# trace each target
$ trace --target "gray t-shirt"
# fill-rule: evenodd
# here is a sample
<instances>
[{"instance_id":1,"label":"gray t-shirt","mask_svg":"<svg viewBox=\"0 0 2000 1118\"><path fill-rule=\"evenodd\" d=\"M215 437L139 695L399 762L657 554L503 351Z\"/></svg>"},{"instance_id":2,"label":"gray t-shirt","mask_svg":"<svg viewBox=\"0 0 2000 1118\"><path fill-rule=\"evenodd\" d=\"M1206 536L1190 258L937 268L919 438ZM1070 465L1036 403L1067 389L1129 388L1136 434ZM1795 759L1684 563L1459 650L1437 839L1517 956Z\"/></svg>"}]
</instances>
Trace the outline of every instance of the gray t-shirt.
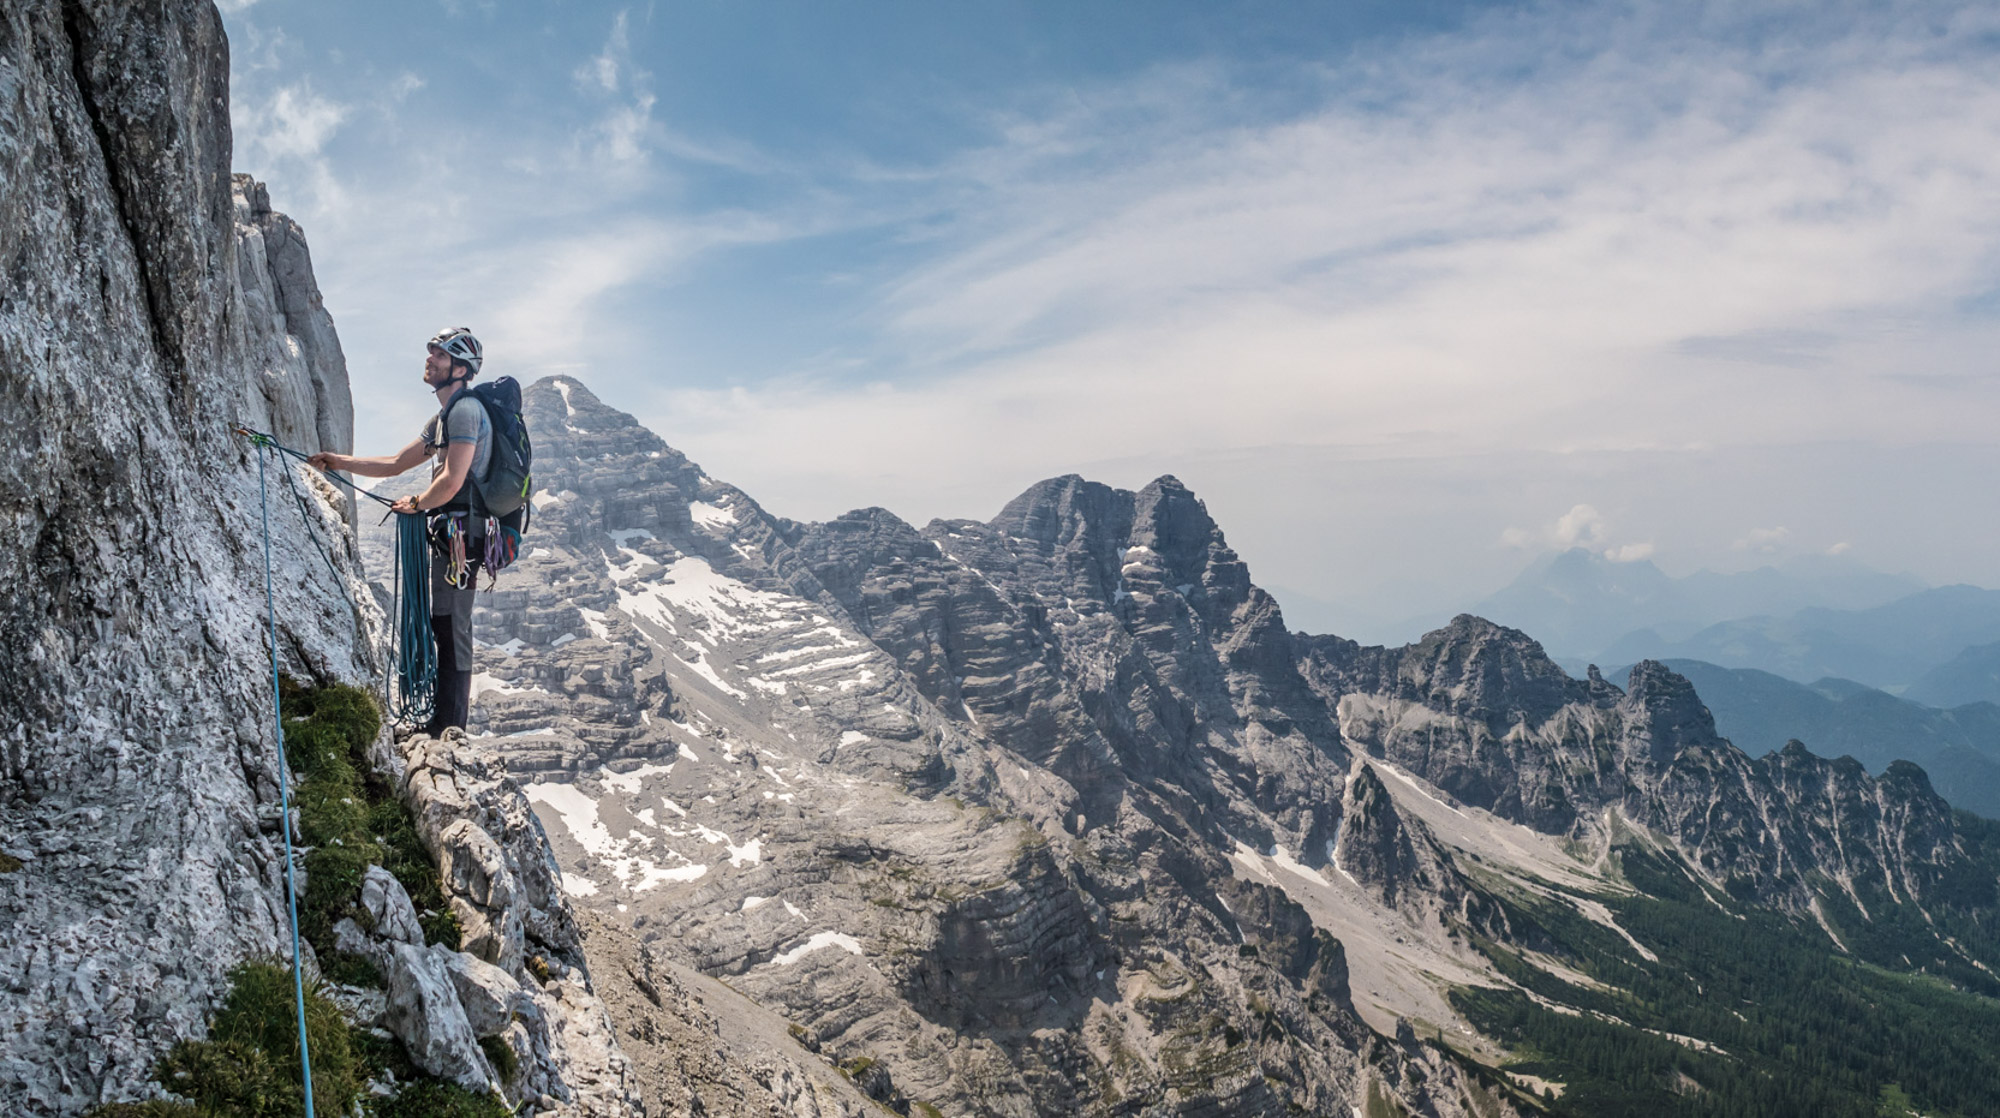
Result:
<instances>
[{"instance_id":1,"label":"gray t-shirt","mask_svg":"<svg viewBox=\"0 0 2000 1118\"><path fill-rule=\"evenodd\" d=\"M450 410L448 429L441 438L438 432L440 419L445 415L442 411L425 424L420 436L433 458L433 479L445 471L445 455L441 450L450 443L469 442L475 444L468 481L481 477L488 471L492 448L492 427L483 403L469 393L457 400Z\"/></svg>"}]
</instances>

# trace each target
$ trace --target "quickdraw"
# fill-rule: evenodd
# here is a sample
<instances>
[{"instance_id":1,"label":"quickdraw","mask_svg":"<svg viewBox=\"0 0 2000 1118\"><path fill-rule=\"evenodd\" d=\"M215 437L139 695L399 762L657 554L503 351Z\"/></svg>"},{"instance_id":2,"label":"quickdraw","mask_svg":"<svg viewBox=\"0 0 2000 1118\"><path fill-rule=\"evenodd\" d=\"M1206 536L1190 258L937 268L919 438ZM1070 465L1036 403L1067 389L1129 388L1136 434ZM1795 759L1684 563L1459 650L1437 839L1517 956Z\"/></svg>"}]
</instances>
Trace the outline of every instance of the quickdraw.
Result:
<instances>
[{"instance_id":1,"label":"quickdraw","mask_svg":"<svg viewBox=\"0 0 2000 1118\"><path fill-rule=\"evenodd\" d=\"M446 565L443 576L447 584L456 589L464 589L473 584L476 574L467 553L467 516L462 511L435 515L430 523L430 533L433 546Z\"/></svg>"}]
</instances>

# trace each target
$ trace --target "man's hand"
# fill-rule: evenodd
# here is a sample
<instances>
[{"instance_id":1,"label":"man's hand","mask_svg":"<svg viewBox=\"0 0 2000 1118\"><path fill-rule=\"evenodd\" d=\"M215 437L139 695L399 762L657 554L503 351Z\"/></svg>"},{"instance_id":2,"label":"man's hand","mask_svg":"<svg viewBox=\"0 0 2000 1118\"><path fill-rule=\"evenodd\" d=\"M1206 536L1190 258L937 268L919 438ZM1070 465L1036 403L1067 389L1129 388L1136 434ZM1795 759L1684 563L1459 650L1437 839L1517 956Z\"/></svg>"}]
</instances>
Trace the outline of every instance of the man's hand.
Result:
<instances>
[{"instance_id":1,"label":"man's hand","mask_svg":"<svg viewBox=\"0 0 2000 1118\"><path fill-rule=\"evenodd\" d=\"M324 472L348 468L345 464L345 456L323 451L307 457L308 464Z\"/></svg>"},{"instance_id":2,"label":"man's hand","mask_svg":"<svg viewBox=\"0 0 2000 1118\"><path fill-rule=\"evenodd\" d=\"M413 515L419 512L416 495L410 495L399 499L392 503L390 507L393 512L409 515Z\"/></svg>"}]
</instances>

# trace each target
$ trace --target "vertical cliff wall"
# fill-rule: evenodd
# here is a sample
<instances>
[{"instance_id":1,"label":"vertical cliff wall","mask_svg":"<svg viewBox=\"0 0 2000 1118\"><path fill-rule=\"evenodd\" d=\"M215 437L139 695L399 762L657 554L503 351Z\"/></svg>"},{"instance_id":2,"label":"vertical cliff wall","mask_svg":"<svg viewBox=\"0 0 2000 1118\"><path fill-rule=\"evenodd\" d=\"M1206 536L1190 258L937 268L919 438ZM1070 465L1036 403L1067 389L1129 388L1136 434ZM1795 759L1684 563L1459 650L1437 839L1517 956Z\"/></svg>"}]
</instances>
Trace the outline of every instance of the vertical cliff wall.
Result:
<instances>
[{"instance_id":1,"label":"vertical cliff wall","mask_svg":"<svg viewBox=\"0 0 2000 1118\"><path fill-rule=\"evenodd\" d=\"M228 425L247 422L297 445L348 446L352 422L344 364L295 225L271 211L260 186L231 178L225 33L208 0L141 3L11 0L0 8L0 850L0 1109L10 1114L73 1114L104 1098L131 1097L164 1045L198 1031L231 962L281 947L283 911L256 459ZM363 681L374 653L364 631L379 622L344 537L339 495L309 491L303 514L281 472L271 477L280 655L286 669L309 679ZM314 548L302 515L331 549L338 577Z\"/></svg>"}]
</instances>

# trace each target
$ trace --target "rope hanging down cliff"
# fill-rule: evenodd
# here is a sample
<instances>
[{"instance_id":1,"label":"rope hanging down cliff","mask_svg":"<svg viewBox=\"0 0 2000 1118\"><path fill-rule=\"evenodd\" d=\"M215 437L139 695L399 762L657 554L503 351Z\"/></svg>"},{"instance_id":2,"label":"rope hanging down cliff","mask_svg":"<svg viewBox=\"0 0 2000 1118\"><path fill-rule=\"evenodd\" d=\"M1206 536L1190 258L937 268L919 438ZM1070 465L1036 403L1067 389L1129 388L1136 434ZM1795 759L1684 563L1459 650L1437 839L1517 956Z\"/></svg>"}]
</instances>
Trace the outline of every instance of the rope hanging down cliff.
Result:
<instances>
[{"instance_id":1,"label":"rope hanging down cliff","mask_svg":"<svg viewBox=\"0 0 2000 1118\"><path fill-rule=\"evenodd\" d=\"M312 1080L303 988L297 894L294 879L294 860L291 839L292 824L289 803L289 775L284 746L284 733L278 664L279 656L275 616L266 461L269 449L277 445L268 436L252 437L259 449L260 508L263 522L268 637L271 659L274 708L274 725L278 762L278 784L281 796L281 831L284 838L286 891L290 917L293 971L303 1085L303 1099L306 1118L314 1118Z\"/></svg>"}]
</instances>

